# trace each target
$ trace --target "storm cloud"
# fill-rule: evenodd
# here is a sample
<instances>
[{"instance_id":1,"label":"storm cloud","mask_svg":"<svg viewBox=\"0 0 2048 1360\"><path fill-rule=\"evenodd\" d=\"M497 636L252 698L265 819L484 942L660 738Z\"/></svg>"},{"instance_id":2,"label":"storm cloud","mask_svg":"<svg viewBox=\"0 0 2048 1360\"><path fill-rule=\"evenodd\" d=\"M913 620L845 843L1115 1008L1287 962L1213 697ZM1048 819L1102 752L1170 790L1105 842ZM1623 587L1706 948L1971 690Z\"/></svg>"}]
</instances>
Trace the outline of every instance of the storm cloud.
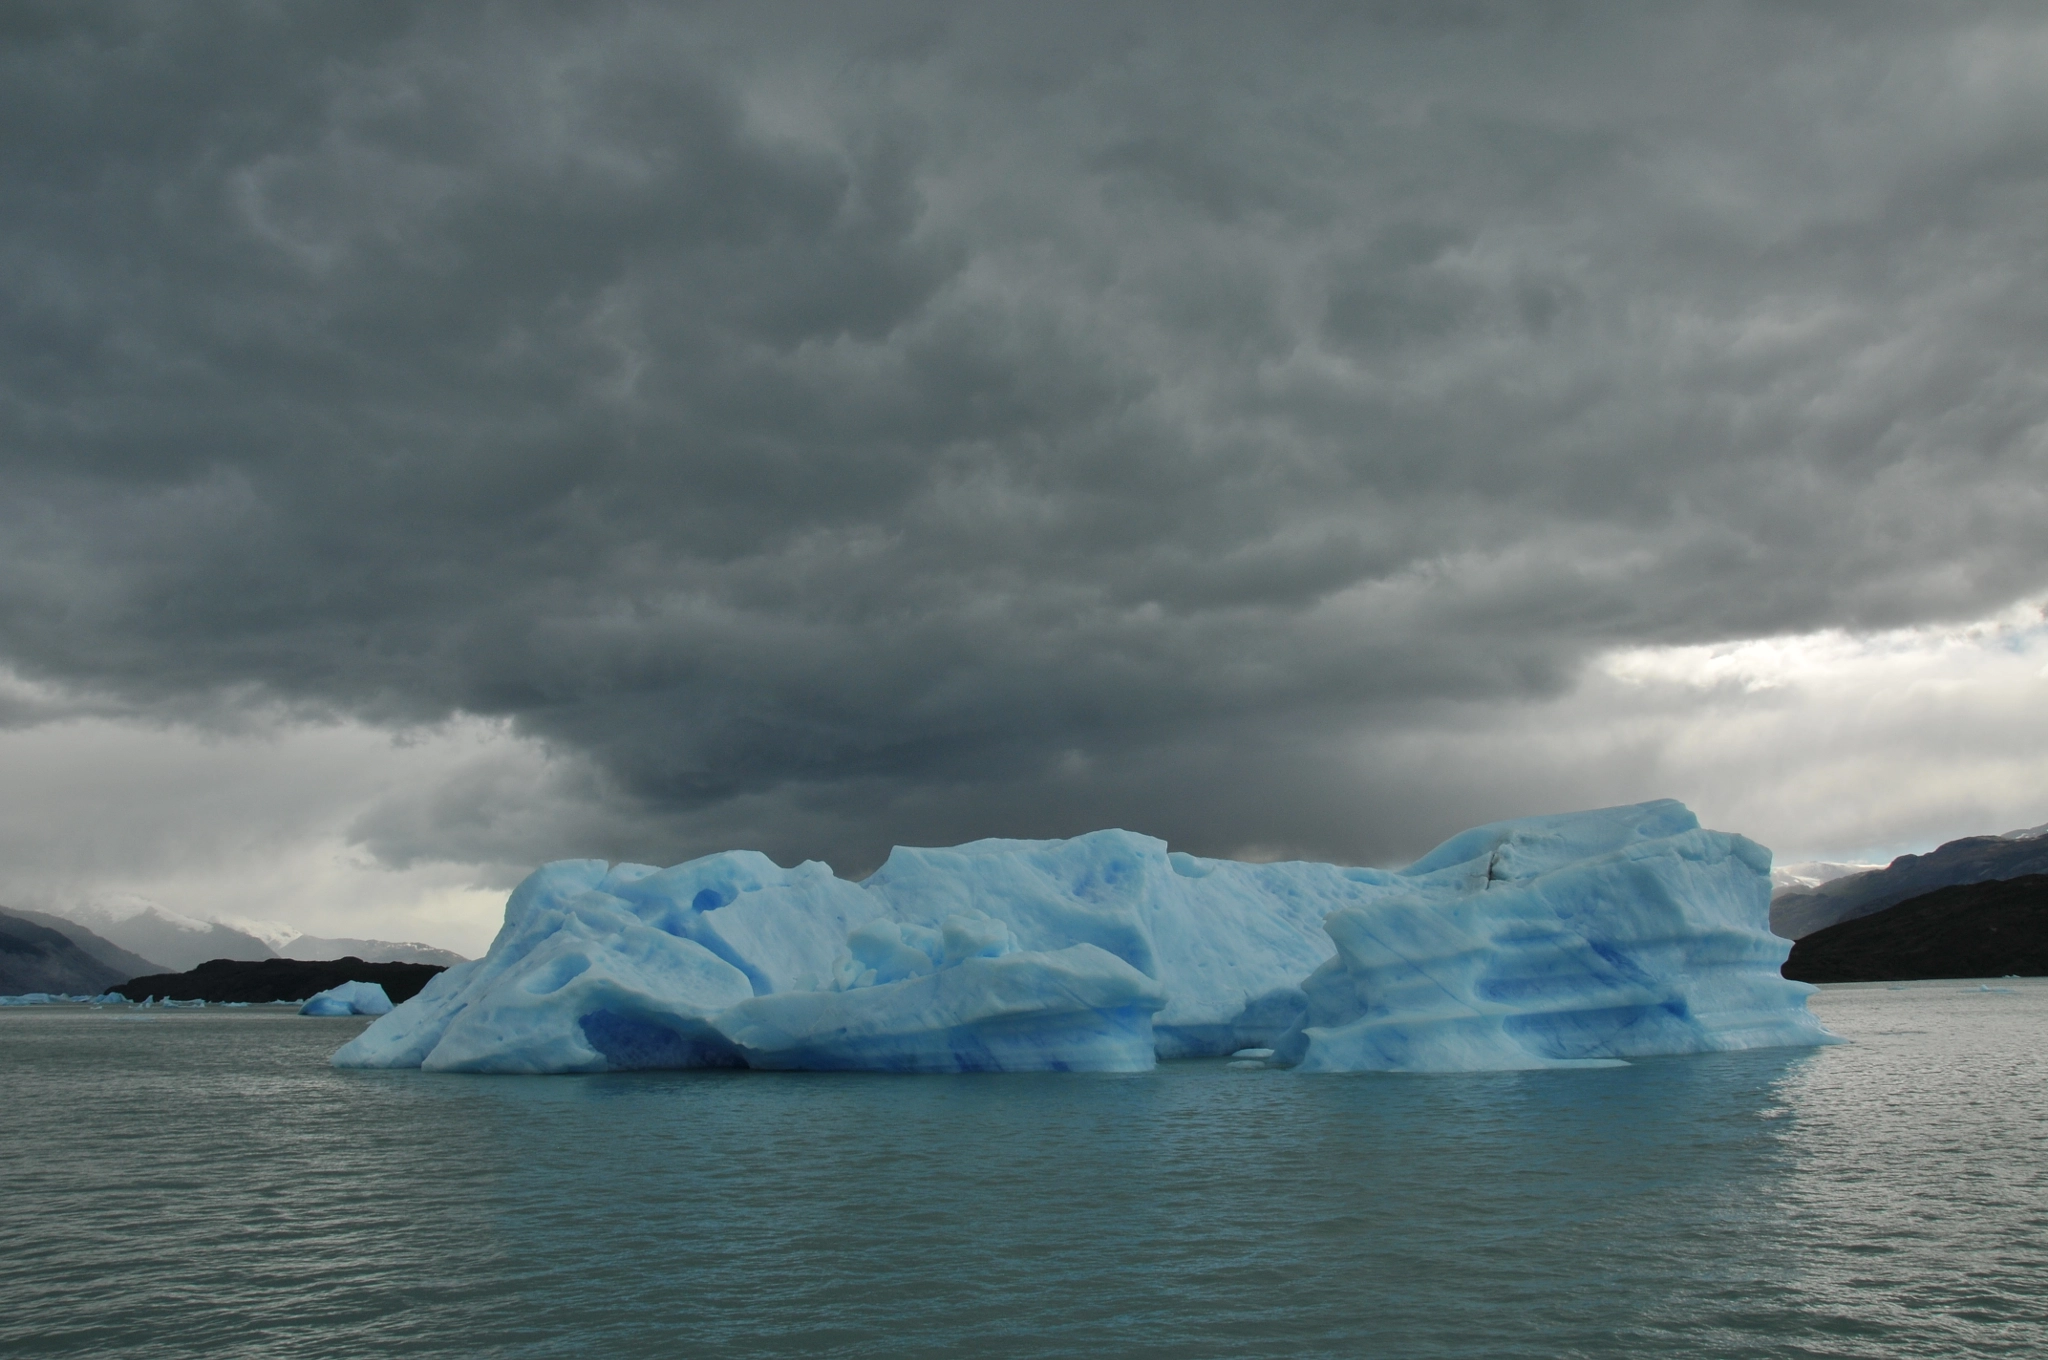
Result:
<instances>
[{"instance_id":1,"label":"storm cloud","mask_svg":"<svg viewBox=\"0 0 2048 1360\"><path fill-rule=\"evenodd\" d=\"M553 821L490 814L522 793L484 775L383 800L350 833L386 864L600 852L669 861L738 843L863 871L891 845L1131 826L1195 851L1405 857L1468 821L1635 793L1626 760L1488 785L1472 732L1513 744L1603 656L1835 629L1859 635L1984 617L2048 590L2048 27L2037 5L653 6L101 6L9 7L0 59L0 577L0 717L24 728L83 714L208 728L264 720L414 730L453 720L496 722L551 753Z\"/></svg>"}]
</instances>

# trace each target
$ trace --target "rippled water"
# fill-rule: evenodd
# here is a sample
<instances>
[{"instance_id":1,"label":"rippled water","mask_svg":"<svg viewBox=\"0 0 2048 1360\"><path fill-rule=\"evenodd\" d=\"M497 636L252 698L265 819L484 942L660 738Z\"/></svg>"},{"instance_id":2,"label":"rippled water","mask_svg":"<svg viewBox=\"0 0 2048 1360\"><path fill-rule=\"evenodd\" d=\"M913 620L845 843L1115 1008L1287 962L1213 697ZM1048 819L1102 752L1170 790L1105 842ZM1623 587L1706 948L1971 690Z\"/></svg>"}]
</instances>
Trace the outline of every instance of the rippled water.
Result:
<instances>
[{"instance_id":1,"label":"rippled water","mask_svg":"<svg viewBox=\"0 0 2048 1360\"><path fill-rule=\"evenodd\" d=\"M1985 993L1952 983L1827 988L1814 1005L1853 1046L1650 1061L1622 1069L1449 1077L1316 1077L1185 1062L1142 1076L909 1077L725 1072L538 1078L335 1072L324 1057L363 1024L253 1011L131 1012L41 1007L0 1013L0 1354L321 1357L416 1354L670 1356L1914 1356L2048 1354L2048 984L2030 980Z\"/></svg>"}]
</instances>

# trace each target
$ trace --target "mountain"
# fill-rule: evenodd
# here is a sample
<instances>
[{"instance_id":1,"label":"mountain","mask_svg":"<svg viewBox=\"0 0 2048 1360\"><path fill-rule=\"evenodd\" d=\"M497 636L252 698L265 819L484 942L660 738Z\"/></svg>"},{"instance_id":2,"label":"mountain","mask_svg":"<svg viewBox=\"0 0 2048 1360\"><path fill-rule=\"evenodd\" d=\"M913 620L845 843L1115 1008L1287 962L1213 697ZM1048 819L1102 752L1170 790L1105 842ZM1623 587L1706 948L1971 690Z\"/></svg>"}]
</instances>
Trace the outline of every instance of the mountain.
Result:
<instances>
[{"instance_id":1,"label":"mountain","mask_svg":"<svg viewBox=\"0 0 2048 1360\"><path fill-rule=\"evenodd\" d=\"M1772 867L1771 877L1774 893L1790 890L1800 892L1809 891L1824 883L1853 874L1880 869L1882 865L1863 862L1808 861Z\"/></svg>"},{"instance_id":2,"label":"mountain","mask_svg":"<svg viewBox=\"0 0 2048 1360\"><path fill-rule=\"evenodd\" d=\"M1808 982L1897 981L1921 979L2048 975L2048 873L1945 887L1867 915L1810 933L1796 942L1782 971L1785 977Z\"/></svg>"},{"instance_id":3,"label":"mountain","mask_svg":"<svg viewBox=\"0 0 2048 1360\"><path fill-rule=\"evenodd\" d=\"M203 919L252 937L262 942L277 954L282 955L287 945L303 933L294 927L279 921L228 914L213 913Z\"/></svg>"},{"instance_id":4,"label":"mountain","mask_svg":"<svg viewBox=\"0 0 2048 1360\"><path fill-rule=\"evenodd\" d=\"M210 920L260 940L280 957L304 960L323 960L351 956L372 962L401 962L424 963L445 967L468 960L455 952L414 941L401 942L359 937L319 937L306 934L281 921L229 915L213 915Z\"/></svg>"},{"instance_id":5,"label":"mountain","mask_svg":"<svg viewBox=\"0 0 2048 1360\"><path fill-rule=\"evenodd\" d=\"M1900 856L1884 868L1833 879L1808 890L1790 889L1776 894L1770 906L1770 928L1781 937L1796 940L1842 922L1865 917L1940 887L2014 878L2048 872L2048 834L2015 834L2004 836L1977 836L1951 841L1926 854Z\"/></svg>"},{"instance_id":6,"label":"mountain","mask_svg":"<svg viewBox=\"0 0 2048 1360\"><path fill-rule=\"evenodd\" d=\"M262 941L242 931L213 922L194 919L140 898L128 897L65 909L63 916L122 948L159 962L159 966L182 971L212 958L252 960L274 957L276 952Z\"/></svg>"},{"instance_id":7,"label":"mountain","mask_svg":"<svg viewBox=\"0 0 2048 1360\"><path fill-rule=\"evenodd\" d=\"M426 964L443 967L467 961L461 954L418 942L309 936L282 922L233 916L202 920L132 895L69 908L61 915L15 911L12 915L67 936L74 945L115 972L116 980L187 971L213 959L253 961L282 957L309 962L351 957L374 963Z\"/></svg>"},{"instance_id":8,"label":"mountain","mask_svg":"<svg viewBox=\"0 0 2048 1360\"><path fill-rule=\"evenodd\" d=\"M61 931L31 922L10 912L0 911L0 996L39 992L79 995L98 995L123 980L118 972L88 954Z\"/></svg>"},{"instance_id":9,"label":"mountain","mask_svg":"<svg viewBox=\"0 0 2048 1360\"><path fill-rule=\"evenodd\" d=\"M445 967L468 961L466 957L452 951L416 942L396 942L372 939L299 935L278 948L278 953L285 958L305 960L321 960L352 956L371 962L411 963L428 964Z\"/></svg>"},{"instance_id":10,"label":"mountain","mask_svg":"<svg viewBox=\"0 0 2048 1360\"><path fill-rule=\"evenodd\" d=\"M59 932L86 954L124 978L144 972L162 971L162 964L116 945L76 922L63 917L36 911L14 908L0 908L0 918L11 918Z\"/></svg>"}]
</instances>

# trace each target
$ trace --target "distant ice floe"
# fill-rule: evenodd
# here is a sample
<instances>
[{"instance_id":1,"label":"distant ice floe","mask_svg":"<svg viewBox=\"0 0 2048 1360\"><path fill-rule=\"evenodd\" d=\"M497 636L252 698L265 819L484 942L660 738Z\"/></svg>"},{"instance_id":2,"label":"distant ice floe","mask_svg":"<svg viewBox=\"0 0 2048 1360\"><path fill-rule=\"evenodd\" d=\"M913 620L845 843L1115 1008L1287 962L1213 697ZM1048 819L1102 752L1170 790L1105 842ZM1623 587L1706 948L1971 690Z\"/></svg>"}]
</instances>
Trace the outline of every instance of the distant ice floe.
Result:
<instances>
[{"instance_id":1,"label":"distant ice floe","mask_svg":"<svg viewBox=\"0 0 2048 1360\"><path fill-rule=\"evenodd\" d=\"M1805 1007L1812 988L1777 975L1790 944L1769 933L1770 852L1742 837L1703 829L1682 803L1664 802L1499 823L1466 831L1401 871L1306 863L1249 864L1176 854L1154 838L1112 829L1062 841L985 840L945 849L898 849L870 879L853 884L815 861L784 869L756 852L725 852L666 869L582 859L543 865L510 895L501 932L484 958L450 968L334 1054L336 1066L534 1074L701 1067L922 1072L1148 1070L1159 1058L1230 1057L1238 1065L1317 1071L1468 1071L1611 1064L1642 1056L1835 1042Z\"/></svg>"}]
</instances>

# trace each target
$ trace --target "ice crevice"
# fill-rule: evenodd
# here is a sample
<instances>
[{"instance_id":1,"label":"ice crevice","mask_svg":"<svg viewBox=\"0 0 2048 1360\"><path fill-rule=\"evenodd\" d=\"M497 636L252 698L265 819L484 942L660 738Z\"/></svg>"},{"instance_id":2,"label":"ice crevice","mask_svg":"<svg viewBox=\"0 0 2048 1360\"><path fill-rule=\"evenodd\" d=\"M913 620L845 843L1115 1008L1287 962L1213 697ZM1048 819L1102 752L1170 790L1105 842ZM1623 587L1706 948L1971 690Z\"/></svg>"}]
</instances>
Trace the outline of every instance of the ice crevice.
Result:
<instances>
[{"instance_id":1,"label":"ice crevice","mask_svg":"<svg viewBox=\"0 0 2048 1360\"><path fill-rule=\"evenodd\" d=\"M865 882L845 881L816 861L785 868L754 851L727 851L671 867L575 859L542 865L510 894L500 932L484 958L448 969L333 1055L336 1066L473 1072L558 1073L701 1067L918 1072L1147 1070L1161 1059L1210 1057L1301 1072L1502 1070L1610 1065L1645 1056L1836 1042L1805 1007L1811 988L1778 975L1790 945L1767 930L1770 852L1740 836L1704 829L1682 803L1666 801L1496 823L1458 834L1403 870L1201 859L1134 832L1110 829L1064 840L984 840L947 848L900 848Z\"/></svg>"}]
</instances>

